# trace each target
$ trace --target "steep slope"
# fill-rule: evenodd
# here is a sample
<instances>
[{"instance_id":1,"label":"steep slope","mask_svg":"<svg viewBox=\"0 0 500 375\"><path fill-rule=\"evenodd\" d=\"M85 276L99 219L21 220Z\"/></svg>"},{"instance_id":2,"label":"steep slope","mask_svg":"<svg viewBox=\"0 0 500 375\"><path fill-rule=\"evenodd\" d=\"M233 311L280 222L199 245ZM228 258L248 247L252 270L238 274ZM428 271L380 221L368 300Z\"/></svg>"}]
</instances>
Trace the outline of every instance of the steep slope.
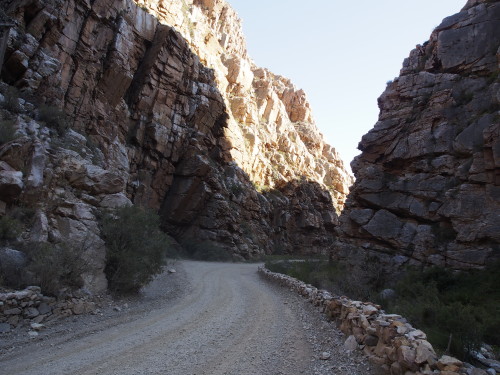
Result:
<instances>
[{"instance_id":1,"label":"steep slope","mask_svg":"<svg viewBox=\"0 0 500 375\"><path fill-rule=\"evenodd\" d=\"M214 70L217 85L225 101L229 116L227 128L225 134L228 140L227 149L232 157L257 186L272 188L281 186L290 181L301 178L317 182L330 191L338 214L342 210L345 196L352 181L336 151L325 142L315 125L310 106L303 90L297 90L290 80L256 66L248 55L240 21L234 11L225 0L203 0L161 1L136 0L137 4L147 9L163 23L171 25L181 32L204 64Z\"/></svg>"},{"instance_id":2,"label":"steep slope","mask_svg":"<svg viewBox=\"0 0 500 375\"><path fill-rule=\"evenodd\" d=\"M404 61L400 76L388 84L386 90L379 99L380 115L375 127L362 138L358 148L364 152L351 163L356 179L341 219L343 241L336 246L336 256L349 257L359 250L368 255L375 255L389 265L423 264L444 266L459 269L481 267L500 256L500 56L500 1L468 1L461 12L445 19L432 33L430 40L412 51L409 58Z\"/></svg>"},{"instance_id":3,"label":"steep slope","mask_svg":"<svg viewBox=\"0 0 500 375\"><path fill-rule=\"evenodd\" d=\"M34 213L35 220L25 222L18 242L70 243L82 248L89 267L85 277L87 287L95 291L104 289L104 250L97 219L103 211L132 203L152 208L161 214L164 229L184 246L194 251L217 248L242 259L272 252L316 253L324 251L331 242L350 179L332 148L325 144L315 126L303 92L295 89L288 80L256 67L247 57L240 26L233 10L223 1L189 3L174 1L147 2L148 7L138 7L133 1L37 0L16 1L2 0L0 5L17 24L10 31L0 83L2 125L16 129L16 136L0 145L0 186L2 215L9 217L21 208ZM2 246L18 246L15 242L2 239ZM167 22L183 31L188 41Z\"/></svg>"}]
</instances>

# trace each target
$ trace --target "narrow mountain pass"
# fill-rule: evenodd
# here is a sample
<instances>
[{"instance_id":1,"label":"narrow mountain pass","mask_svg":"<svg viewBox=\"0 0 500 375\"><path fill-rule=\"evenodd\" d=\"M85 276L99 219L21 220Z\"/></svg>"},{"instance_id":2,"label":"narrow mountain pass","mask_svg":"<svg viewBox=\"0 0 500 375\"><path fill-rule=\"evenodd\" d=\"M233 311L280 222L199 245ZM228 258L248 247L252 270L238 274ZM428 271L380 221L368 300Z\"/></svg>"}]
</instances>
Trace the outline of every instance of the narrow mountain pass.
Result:
<instances>
[{"instance_id":1,"label":"narrow mountain pass","mask_svg":"<svg viewBox=\"0 0 500 375\"><path fill-rule=\"evenodd\" d=\"M96 322L90 331L81 332L74 330L63 337L50 337L41 343L28 343L0 357L0 372L7 374L183 374L344 374L369 374L369 366L357 355L350 356L346 354L340 341L335 344L333 338L336 334L334 330L320 343L323 329L317 326L327 322L312 324L321 316L313 309L307 312L307 303L290 292L260 279L256 271L258 265L191 262L183 262L178 266L183 268L188 282L185 292L171 303L162 304L117 323L109 322ZM152 283L144 292L146 296L153 295L161 299L162 282L168 282L168 277ZM325 346L337 347L339 354L330 351L331 357L327 361L319 358Z\"/></svg>"}]
</instances>

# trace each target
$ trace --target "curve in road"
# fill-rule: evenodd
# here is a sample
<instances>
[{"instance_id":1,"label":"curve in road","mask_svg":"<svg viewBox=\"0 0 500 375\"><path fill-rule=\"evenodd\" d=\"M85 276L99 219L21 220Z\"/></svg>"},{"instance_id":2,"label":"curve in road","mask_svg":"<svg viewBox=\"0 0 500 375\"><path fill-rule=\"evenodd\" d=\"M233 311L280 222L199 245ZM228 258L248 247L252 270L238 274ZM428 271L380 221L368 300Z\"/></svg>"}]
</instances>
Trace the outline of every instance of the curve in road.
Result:
<instances>
[{"instance_id":1,"label":"curve in road","mask_svg":"<svg viewBox=\"0 0 500 375\"><path fill-rule=\"evenodd\" d=\"M45 347L17 354L1 363L0 372L12 375L55 374L167 374L171 375L228 374L309 374L312 350L297 314L287 303L283 294L258 276L255 264L237 264L184 262L183 266L192 287L174 304L148 312L134 320L103 329L92 334L74 337L57 347Z\"/></svg>"}]
</instances>

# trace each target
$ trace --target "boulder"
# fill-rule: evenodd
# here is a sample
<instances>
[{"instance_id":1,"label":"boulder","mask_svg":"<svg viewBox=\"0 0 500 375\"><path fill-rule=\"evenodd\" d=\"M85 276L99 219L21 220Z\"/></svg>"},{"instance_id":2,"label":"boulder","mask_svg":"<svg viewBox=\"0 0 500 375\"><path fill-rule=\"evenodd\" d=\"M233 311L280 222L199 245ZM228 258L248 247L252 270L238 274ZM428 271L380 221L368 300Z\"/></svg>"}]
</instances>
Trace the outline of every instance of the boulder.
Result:
<instances>
[{"instance_id":1,"label":"boulder","mask_svg":"<svg viewBox=\"0 0 500 375\"><path fill-rule=\"evenodd\" d=\"M358 344L355 337L356 336L350 335L346 340L344 344L344 348L349 351L353 351L358 349Z\"/></svg>"},{"instance_id":2,"label":"boulder","mask_svg":"<svg viewBox=\"0 0 500 375\"><path fill-rule=\"evenodd\" d=\"M3 201L8 203L13 201L17 199L23 190L24 186L23 179L23 173L19 171L0 170L0 195Z\"/></svg>"}]
</instances>

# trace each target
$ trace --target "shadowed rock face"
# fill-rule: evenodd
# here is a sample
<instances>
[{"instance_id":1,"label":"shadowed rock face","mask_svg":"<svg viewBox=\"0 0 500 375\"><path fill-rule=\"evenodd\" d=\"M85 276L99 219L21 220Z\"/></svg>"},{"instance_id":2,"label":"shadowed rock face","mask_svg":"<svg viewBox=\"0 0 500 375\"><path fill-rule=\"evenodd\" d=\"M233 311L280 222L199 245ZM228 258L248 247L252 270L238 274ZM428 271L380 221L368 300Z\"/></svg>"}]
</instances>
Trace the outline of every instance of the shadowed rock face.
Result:
<instances>
[{"instance_id":1,"label":"shadowed rock face","mask_svg":"<svg viewBox=\"0 0 500 375\"><path fill-rule=\"evenodd\" d=\"M311 109L304 91L296 88L290 80L262 68L257 67L248 55L240 20L226 0L163 0L159 1L135 0L163 23L170 25L180 32L206 67L213 69L218 88L226 105L228 117L224 133L226 140L223 148L256 185L276 188L295 180L305 179L319 183L325 189L329 189L335 209L340 213L352 179L345 169L335 149L326 143L315 125Z\"/></svg>"},{"instance_id":2,"label":"shadowed rock face","mask_svg":"<svg viewBox=\"0 0 500 375\"><path fill-rule=\"evenodd\" d=\"M325 144L313 122L305 95L284 78L253 66L246 54L235 14L224 1L189 3L188 9L176 9L181 2L148 2L149 10L163 14L163 23L133 2L120 0L18 1L2 0L2 6L16 23L10 35L0 82L0 92L16 102L16 110L2 104L1 119L12 119L19 137L0 146L0 210L8 213L20 204L35 211L35 220L26 227L22 237L23 241L71 242L84 248L89 267L85 285L96 292L105 288L106 281L102 272L105 252L97 218L102 210L133 203L152 208L160 213L164 229L182 244L189 241L214 244L241 259L273 252L317 253L325 250L331 241L350 178L332 148ZM188 16L200 23L189 41L164 21L170 20L189 33ZM9 92L8 85L19 88L22 101ZM71 128L63 136L53 129L63 125ZM218 59L208 68L211 54ZM49 115L42 115L44 105ZM205 36L197 42L198 33Z\"/></svg>"},{"instance_id":3,"label":"shadowed rock face","mask_svg":"<svg viewBox=\"0 0 500 375\"><path fill-rule=\"evenodd\" d=\"M380 109L379 120L371 131L362 138L358 148L363 152L351 163L356 179L340 219L343 239L336 248L336 256L347 257L355 249L361 249L371 255L376 255L391 265L418 264L437 265L460 269L481 267L500 255L500 35L500 3L496 1L469 1L461 12L445 19L433 32L429 41L413 50L403 64L400 76L388 84L387 89L378 100Z\"/></svg>"}]
</instances>

